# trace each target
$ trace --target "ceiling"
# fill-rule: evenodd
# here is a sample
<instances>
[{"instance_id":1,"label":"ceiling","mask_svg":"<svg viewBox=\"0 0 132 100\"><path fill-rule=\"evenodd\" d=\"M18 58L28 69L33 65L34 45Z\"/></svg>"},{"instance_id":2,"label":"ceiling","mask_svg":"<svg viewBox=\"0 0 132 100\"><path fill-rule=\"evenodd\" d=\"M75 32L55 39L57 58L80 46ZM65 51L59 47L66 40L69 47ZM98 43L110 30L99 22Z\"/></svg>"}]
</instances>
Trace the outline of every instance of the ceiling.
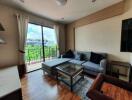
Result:
<instances>
[{"instance_id":1,"label":"ceiling","mask_svg":"<svg viewBox=\"0 0 132 100\"><path fill-rule=\"evenodd\" d=\"M24 0L24 3L19 0L0 0L0 3L2 3L19 8L37 15L48 18L48 19L52 19L52 20L61 22L65 23L69 23L86 16L90 14L98 11L109 6L117 3L123 0L96 0L96 2L90 2L93 0L68 0L67 4L63 6L60 6L56 4L55 0Z\"/></svg>"}]
</instances>

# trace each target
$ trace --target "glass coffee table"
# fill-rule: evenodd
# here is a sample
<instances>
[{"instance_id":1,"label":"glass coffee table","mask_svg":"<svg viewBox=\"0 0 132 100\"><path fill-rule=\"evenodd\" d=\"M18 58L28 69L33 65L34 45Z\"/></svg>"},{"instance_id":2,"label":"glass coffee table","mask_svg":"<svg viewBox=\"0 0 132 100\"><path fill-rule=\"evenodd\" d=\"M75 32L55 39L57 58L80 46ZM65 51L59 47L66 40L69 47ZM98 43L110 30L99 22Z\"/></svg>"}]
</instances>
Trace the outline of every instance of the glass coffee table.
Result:
<instances>
[{"instance_id":1,"label":"glass coffee table","mask_svg":"<svg viewBox=\"0 0 132 100\"><path fill-rule=\"evenodd\" d=\"M83 68L81 65L78 65L67 62L68 63L65 63L61 65L56 67L57 71L57 77L56 75L57 81L59 81L57 80L61 81L70 87L71 91L73 91L73 87L82 79L84 79L84 77L83 73L82 73L84 69Z\"/></svg>"}]
</instances>

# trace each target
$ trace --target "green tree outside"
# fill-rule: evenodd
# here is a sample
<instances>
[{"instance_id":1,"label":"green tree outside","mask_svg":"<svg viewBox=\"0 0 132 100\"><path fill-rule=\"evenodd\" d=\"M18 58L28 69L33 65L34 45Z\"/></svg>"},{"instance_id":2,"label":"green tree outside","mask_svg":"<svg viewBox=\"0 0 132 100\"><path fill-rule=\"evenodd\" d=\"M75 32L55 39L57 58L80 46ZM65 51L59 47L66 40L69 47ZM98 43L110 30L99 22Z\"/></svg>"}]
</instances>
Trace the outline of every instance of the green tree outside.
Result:
<instances>
[{"instance_id":1,"label":"green tree outside","mask_svg":"<svg viewBox=\"0 0 132 100\"><path fill-rule=\"evenodd\" d=\"M26 45L25 50L26 51L25 56L26 62L33 61L41 60L43 57L43 52L42 48L43 48L40 44L40 46L38 45ZM53 46L44 46L44 54L45 52L44 56L45 54L45 58L53 57L57 57L57 46L55 45Z\"/></svg>"}]
</instances>

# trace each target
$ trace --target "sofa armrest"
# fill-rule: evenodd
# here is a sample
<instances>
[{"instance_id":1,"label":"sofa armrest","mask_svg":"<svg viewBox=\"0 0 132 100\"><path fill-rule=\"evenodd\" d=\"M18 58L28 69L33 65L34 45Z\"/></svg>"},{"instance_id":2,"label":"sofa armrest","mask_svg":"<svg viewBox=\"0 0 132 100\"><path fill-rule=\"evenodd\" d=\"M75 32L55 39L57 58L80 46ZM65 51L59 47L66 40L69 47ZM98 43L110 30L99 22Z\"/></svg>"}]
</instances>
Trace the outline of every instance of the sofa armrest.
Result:
<instances>
[{"instance_id":1,"label":"sofa armrest","mask_svg":"<svg viewBox=\"0 0 132 100\"><path fill-rule=\"evenodd\" d=\"M99 74L94 81L94 82L90 88L86 95L91 99L94 100L113 100L111 97L107 96L102 93L101 93L100 89L104 81L104 75L103 74Z\"/></svg>"},{"instance_id":2,"label":"sofa armrest","mask_svg":"<svg viewBox=\"0 0 132 100\"><path fill-rule=\"evenodd\" d=\"M103 73L105 74L106 73L106 69L107 61L106 59L102 59L100 62L100 68L101 66L104 70Z\"/></svg>"},{"instance_id":3,"label":"sofa armrest","mask_svg":"<svg viewBox=\"0 0 132 100\"><path fill-rule=\"evenodd\" d=\"M87 95L91 100L114 100L114 99L108 96L107 96L100 92L96 90L90 90Z\"/></svg>"}]
</instances>

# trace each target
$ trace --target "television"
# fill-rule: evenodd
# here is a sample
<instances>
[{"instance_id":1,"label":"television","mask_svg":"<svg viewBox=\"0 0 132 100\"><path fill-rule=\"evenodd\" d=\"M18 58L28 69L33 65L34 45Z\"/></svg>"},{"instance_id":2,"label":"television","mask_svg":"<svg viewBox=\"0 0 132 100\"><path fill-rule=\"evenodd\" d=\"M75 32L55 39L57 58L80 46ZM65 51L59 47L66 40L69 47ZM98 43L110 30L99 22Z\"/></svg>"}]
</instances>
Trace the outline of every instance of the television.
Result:
<instances>
[{"instance_id":1,"label":"television","mask_svg":"<svg viewBox=\"0 0 132 100\"><path fill-rule=\"evenodd\" d=\"M122 25L121 38L121 46L120 51L123 52L132 52L132 18L130 19L126 19L122 21Z\"/></svg>"}]
</instances>

